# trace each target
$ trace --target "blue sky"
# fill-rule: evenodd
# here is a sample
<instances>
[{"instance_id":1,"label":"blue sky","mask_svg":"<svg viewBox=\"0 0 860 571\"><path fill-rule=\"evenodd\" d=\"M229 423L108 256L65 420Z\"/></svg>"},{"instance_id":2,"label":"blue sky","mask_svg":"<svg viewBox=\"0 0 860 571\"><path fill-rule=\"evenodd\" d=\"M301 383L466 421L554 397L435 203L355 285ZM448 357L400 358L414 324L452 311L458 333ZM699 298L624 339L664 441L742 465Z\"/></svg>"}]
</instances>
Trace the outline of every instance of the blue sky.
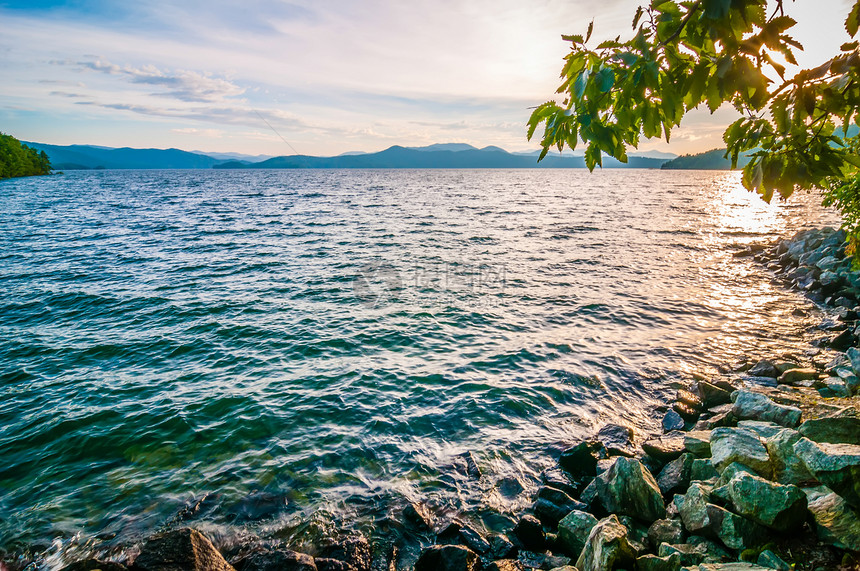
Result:
<instances>
[{"instance_id":1,"label":"blue sky","mask_svg":"<svg viewBox=\"0 0 860 571\"><path fill-rule=\"evenodd\" d=\"M243 2L163 0L130 2L99 0L0 2L0 130L25 140L62 144L150 147L276 155L293 153L331 155L353 150L376 151L395 144L421 145L439 142L461 142L520 150L534 147L524 140L529 108L552 96L567 46L560 38L561 33L580 33L594 17L596 37L626 36L636 2L624 0L411 0L405 3L388 0L247 0ZM786 5L800 23L796 35L807 47L800 63L811 67L833 53L847 36L841 28L850 0L797 0ZM692 113L674 134L671 147L660 141L644 142L640 148L692 153L720 146L722 129L735 115L725 108L712 116L706 112Z\"/></svg>"}]
</instances>

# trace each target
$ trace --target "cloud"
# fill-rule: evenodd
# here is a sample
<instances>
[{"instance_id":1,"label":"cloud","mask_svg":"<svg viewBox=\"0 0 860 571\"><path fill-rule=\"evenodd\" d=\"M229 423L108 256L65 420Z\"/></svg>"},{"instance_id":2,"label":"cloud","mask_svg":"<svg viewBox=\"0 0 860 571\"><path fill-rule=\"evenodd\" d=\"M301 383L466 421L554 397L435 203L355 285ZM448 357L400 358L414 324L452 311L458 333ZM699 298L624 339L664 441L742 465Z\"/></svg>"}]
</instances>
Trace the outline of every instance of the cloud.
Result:
<instances>
[{"instance_id":1,"label":"cloud","mask_svg":"<svg viewBox=\"0 0 860 571\"><path fill-rule=\"evenodd\" d=\"M215 102L236 97L244 93L245 89L225 79L214 77L210 75L187 70L163 71L153 65L137 68L129 66L122 67L115 64L98 59L94 61L80 61L75 63L79 68L127 78L131 83L164 87L170 91L153 94L160 96L172 98L187 102Z\"/></svg>"},{"instance_id":2,"label":"cloud","mask_svg":"<svg viewBox=\"0 0 860 571\"><path fill-rule=\"evenodd\" d=\"M171 132L180 134L199 135L204 136L210 138L219 138L223 136L224 132L219 129L209 129L187 128L176 128L171 130Z\"/></svg>"}]
</instances>

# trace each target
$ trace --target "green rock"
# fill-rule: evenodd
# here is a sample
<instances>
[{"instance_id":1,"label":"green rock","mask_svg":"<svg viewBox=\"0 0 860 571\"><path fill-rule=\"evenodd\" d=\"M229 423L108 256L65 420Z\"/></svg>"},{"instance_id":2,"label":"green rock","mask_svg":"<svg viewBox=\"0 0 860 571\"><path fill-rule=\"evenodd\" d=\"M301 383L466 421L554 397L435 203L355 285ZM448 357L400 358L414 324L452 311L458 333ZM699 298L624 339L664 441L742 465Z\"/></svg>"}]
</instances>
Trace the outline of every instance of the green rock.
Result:
<instances>
[{"instance_id":1,"label":"green rock","mask_svg":"<svg viewBox=\"0 0 860 571\"><path fill-rule=\"evenodd\" d=\"M681 565L695 565L704 561L706 556L706 552L704 547L696 546L684 543L678 544L674 544L662 543L658 549L658 557L666 557L676 555L680 557Z\"/></svg>"},{"instance_id":2,"label":"green rock","mask_svg":"<svg viewBox=\"0 0 860 571\"><path fill-rule=\"evenodd\" d=\"M588 538L591 531L598 522L597 518L591 514L583 511L573 510L558 523L558 542L563 552L573 557L579 556Z\"/></svg>"},{"instance_id":3,"label":"green rock","mask_svg":"<svg viewBox=\"0 0 860 571\"><path fill-rule=\"evenodd\" d=\"M726 485L739 473L747 473L756 475L752 469L740 463L735 462L728 465L718 479L716 485L718 487L722 487Z\"/></svg>"},{"instance_id":4,"label":"green rock","mask_svg":"<svg viewBox=\"0 0 860 571\"><path fill-rule=\"evenodd\" d=\"M764 442L766 448L770 456L773 469L773 479L782 484L798 484L814 480L813 476L794 451L794 444L801 438L801 434L794 430L786 428Z\"/></svg>"},{"instance_id":5,"label":"green rock","mask_svg":"<svg viewBox=\"0 0 860 571\"><path fill-rule=\"evenodd\" d=\"M798 428L798 432L804 437L818 443L838 443L860 445L860 418L853 416L838 416L807 420Z\"/></svg>"},{"instance_id":6,"label":"green rock","mask_svg":"<svg viewBox=\"0 0 860 571\"><path fill-rule=\"evenodd\" d=\"M763 394L745 390L739 390L732 394L733 404L732 413L739 420L752 420L772 422L782 426L795 427L800 423L802 412L798 407L779 405ZM791 373L790 371L783 374L781 378Z\"/></svg>"},{"instance_id":7,"label":"green rock","mask_svg":"<svg viewBox=\"0 0 860 571\"><path fill-rule=\"evenodd\" d=\"M623 526L615 515L611 515L599 521L591 531L584 547L575 565L579 571L602 571L619 568L629 564L631 569L635 562L635 554L627 540L627 529Z\"/></svg>"},{"instance_id":8,"label":"green rock","mask_svg":"<svg viewBox=\"0 0 860 571\"><path fill-rule=\"evenodd\" d=\"M675 553L664 557L651 554L647 554L639 557L636 561L636 567L637 571L678 571L681 567L681 558L679 554Z\"/></svg>"},{"instance_id":9,"label":"green rock","mask_svg":"<svg viewBox=\"0 0 860 571\"><path fill-rule=\"evenodd\" d=\"M707 510L707 506L709 502L711 488L699 483L693 483L690 486L679 507L681 518L685 528L689 533L694 534L704 531L710 528L710 521Z\"/></svg>"},{"instance_id":10,"label":"green rock","mask_svg":"<svg viewBox=\"0 0 860 571\"><path fill-rule=\"evenodd\" d=\"M860 446L849 444L816 443L806 438L801 438L794 446L794 451L810 472L814 475L817 480L841 496L847 503L855 508L860 508Z\"/></svg>"},{"instance_id":11,"label":"green rock","mask_svg":"<svg viewBox=\"0 0 860 571\"><path fill-rule=\"evenodd\" d=\"M690 571L773 571L752 563L744 562L730 562L728 563L711 563L701 564L694 568L691 568Z\"/></svg>"},{"instance_id":12,"label":"green rock","mask_svg":"<svg viewBox=\"0 0 860 571\"><path fill-rule=\"evenodd\" d=\"M683 542L684 538L684 531L681 520L673 519L662 519L654 522L648 529L647 536L650 543L653 547L658 548L662 543L673 544L679 544Z\"/></svg>"},{"instance_id":13,"label":"green rock","mask_svg":"<svg viewBox=\"0 0 860 571\"><path fill-rule=\"evenodd\" d=\"M733 561L737 558L724 547L713 541L701 536L694 535L687 538L687 543L701 549L704 549L706 555L704 563L716 563L729 561Z\"/></svg>"},{"instance_id":14,"label":"green rock","mask_svg":"<svg viewBox=\"0 0 860 571\"><path fill-rule=\"evenodd\" d=\"M776 484L762 478L746 473L737 473L726 486L727 496L736 513L762 525L780 532L789 532L802 526L806 518L807 503L805 494L796 486Z\"/></svg>"},{"instance_id":15,"label":"green rock","mask_svg":"<svg viewBox=\"0 0 860 571\"><path fill-rule=\"evenodd\" d=\"M723 544L732 549L739 550L759 545L767 538L767 532L763 527L748 519L713 504L708 504L706 509L710 523L710 532L718 538Z\"/></svg>"},{"instance_id":16,"label":"green rock","mask_svg":"<svg viewBox=\"0 0 860 571\"><path fill-rule=\"evenodd\" d=\"M825 486L802 489L807 496L808 508L816 523L818 538L839 548L860 551L860 514L849 506L841 497Z\"/></svg>"},{"instance_id":17,"label":"green rock","mask_svg":"<svg viewBox=\"0 0 860 571\"><path fill-rule=\"evenodd\" d=\"M651 473L637 459L622 457L618 457L607 471L596 478L600 483L598 487L598 495L603 506L608 512L621 515L627 515L649 523L665 517L666 512L659 486Z\"/></svg>"},{"instance_id":18,"label":"green rock","mask_svg":"<svg viewBox=\"0 0 860 571\"><path fill-rule=\"evenodd\" d=\"M761 566L779 571L792 571L792 567L770 550L764 550L758 555L757 564Z\"/></svg>"},{"instance_id":19,"label":"green rock","mask_svg":"<svg viewBox=\"0 0 860 571\"><path fill-rule=\"evenodd\" d=\"M662 494L665 496L684 490L688 487L691 477L692 464L695 458L691 453L685 453L666 465L661 471L656 480Z\"/></svg>"},{"instance_id":20,"label":"green rock","mask_svg":"<svg viewBox=\"0 0 860 571\"><path fill-rule=\"evenodd\" d=\"M719 474L714 467L709 458L701 459L698 458L693 461L691 468L690 477L690 481L706 481L719 477Z\"/></svg>"},{"instance_id":21,"label":"green rock","mask_svg":"<svg viewBox=\"0 0 860 571\"><path fill-rule=\"evenodd\" d=\"M684 445L687 451L698 457L703 458L711 455L710 443L711 431L690 431L684 435Z\"/></svg>"},{"instance_id":22,"label":"green rock","mask_svg":"<svg viewBox=\"0 0 860 571\"><path fill-rule=\"evenodd\" d=\"M766 439L771 437L785 428L778 424L768 421L745 420L738 422L737 427L749 430L756 433L761 439Z\"/></svg>"},{"instance_id":23,"label":"green rock","mask_svg":"<svg viewBox=\"0 0 860 571\"><path fill-rule=\"evenodd\" d=\"M769 456L767 451L758 435L748 430L737 428L718 428L712 431L710 440L711 452L711 460L715 468L721 473L730 463L737 462L752 468L758 475L769 478L772 474L772 469Z\"/></svg>"}]
</instances>

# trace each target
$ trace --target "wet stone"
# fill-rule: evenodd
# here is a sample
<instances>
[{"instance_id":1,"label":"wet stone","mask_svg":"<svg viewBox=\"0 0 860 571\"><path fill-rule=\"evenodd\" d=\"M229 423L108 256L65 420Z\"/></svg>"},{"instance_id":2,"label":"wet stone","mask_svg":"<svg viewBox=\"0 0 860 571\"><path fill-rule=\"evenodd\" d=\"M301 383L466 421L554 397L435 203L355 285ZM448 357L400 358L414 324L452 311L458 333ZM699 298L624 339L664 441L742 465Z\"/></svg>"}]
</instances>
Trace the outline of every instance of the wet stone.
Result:
<instances>
[{"instance_id":1,"label":"wet stone","mask_svg":"<svg viewBox=\"0 0 860 571\"><path fill-rule=\"evenodd\" d=\"M664 432L670 432L684 429L685 425L684 419L674 410L670 410L663 416L662 425Z\"/></svg>"},{"instance_id":2,"label":"wet stone","mask_svg":"<svg viewBox=\"0 0 860 571\"><path fill-rule=\"evenodd\" d=\"M573 478L577 480L594 477L596 473L597 462L599 458L599 452L602 448L599 442L589 441L585 441L577 444L563 451L559 460L560 467L570 474Z\"/></svg>"},{"instance_id":3,"label":"wet stone","mask_svg":"<svg viewBox=\"0 0 860 571\"><path fill-rule=\"evenodd\" d=\"M514 535L522 544L527 549L533 551L541 551L545 548L546 542L546 535L540 522L536 517L529 515L524 515L517 523L513 531Z\"/></svg>"},{"instance_id":4,"label":"wet stone","mask_svg":"<svg viewBox=\"0 0 860 571\"><path fill-rule=\"evenodd\" d=\"M328 544L322 550L321 556L327 558L335 559L346 562L355 567L356 571L370 571L372 564L372 550L369 542L365 537L357 535L343 538Z\"/></svg>"},{"instance_id":5,"label":"wet stone","mask_svg":"<svg viewBox=\"0 0 860 571\"><path fill-rule=\"evenodd\" d=\"M621 455L631 457L635 455L635 449L633 444L634 432L631 427L617 424L609 424L602 427L598 432L596 437L610 456L616 456Z\"/></svg>"},{"instance_id":6,"label":"wet stone","mask_svg":"<svg viewBox=\"0 0 860 571\"><path fill-rule=\"evenodd\" d=\"M225 560L208 539L199 532L188 527L164 533L153 537L144 544L139 555L135 560L133 567L141 571L232 571L233 567Z\"/></svg>"},{"instance_id":7,"label":"wet stone","mask_svg":"<svg viewBox=\"0 0 860 571\"><path fill-rule=\"evenodd\" d=\"M642 444L642 449L646 454L663 462L671 461L679 457L685 451L683 434L667 435L662 437L650 439Z\"/></svg>"},{"instance_id":8,"label":"wet stone","mask_svg":"<svg viewBox=\"0 0 860 571\"><path fill-rule=\"evenodd\" d=\"M477 554L465 547L457 545L447 545L441 546L437 545L426 548L422 553L415 565L415 571L476 571L479 567L480 563Z\"/></svg>"},{"instance_id":9,"label":"wet stone","mask_svg":"<svg viewBox=\"0 0 860 571\"><path fill-rule=\"evenodd\" d=\"M422 503L410 503L403 509L403 518L409 523L419 528L426 529L431 529L433 520L432 515L428 507Z\"/></svg>"},{"instance_id":10,"label":"wet stone","mask_svg":"<svg viewBox=\"0 0 860 571\"><path fill-rule=\"evenodd\" d=\"M119 563L94 559L87 559L85 560L75 562L62 568L61 571L127 571L128 568L124 565Z\"/></svg>"}]
</instances>

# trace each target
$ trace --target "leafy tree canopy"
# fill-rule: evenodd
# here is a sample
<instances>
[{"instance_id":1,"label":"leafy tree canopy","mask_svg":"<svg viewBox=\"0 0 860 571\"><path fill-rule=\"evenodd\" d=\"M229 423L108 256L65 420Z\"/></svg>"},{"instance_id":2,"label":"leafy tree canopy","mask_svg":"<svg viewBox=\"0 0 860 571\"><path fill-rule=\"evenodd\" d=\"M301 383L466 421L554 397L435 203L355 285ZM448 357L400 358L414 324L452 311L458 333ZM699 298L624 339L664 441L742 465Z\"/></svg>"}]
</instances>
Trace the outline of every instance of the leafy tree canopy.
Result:
<instances>
[{"instance_id":1,"label":"leafy tree canopy","mask_svg":"<svg viewBox=\"0 0 860 571\"><path fill-rule=\"evenodd\" d=\"M44 151L40 152L23 144L12 136L0 133L0 179L27 176L50 174L52 168L48 156Z\"/></svg>"},{"instance_id":2,"label":"leafy tree canopy","mask_svg":"<svg viewBox=\"0 0 860 571\"><path fill-rule=\"evenodd\" d=\"M789 33L797 22L785 14L782 0L653 0L649 6L637 8L633 17L633 37L623 42L620 37L591 46L592 22L584 35L562 36L572 47L562 67L561 102L549 101L536 108L528 121L529 140L542 123L542 159L552 146L575 148L579 141L586 143L585 160L590 169L600 165L603 153L624 161L628 146L637 147L641 136L670 138L671 131L690 110L704 104L712 113L728 101L742 116L725 130L724 139L733 169L742 153L751 156L743 171L743 185L770 201L775 192L786 199L797 189L824 188L825 202L841 209L853 242L860 242L860 184L856 179L860 162L858 136L849 136L848 127L857 121L860 102L860 54L857 40L843 45L839 54L818 66L787 76L785 63L797 66L795 51L803 48ZM844 24L850 38L856 37L860 23L860 0L856 0Z\"/></svg>"}]
</instances>

